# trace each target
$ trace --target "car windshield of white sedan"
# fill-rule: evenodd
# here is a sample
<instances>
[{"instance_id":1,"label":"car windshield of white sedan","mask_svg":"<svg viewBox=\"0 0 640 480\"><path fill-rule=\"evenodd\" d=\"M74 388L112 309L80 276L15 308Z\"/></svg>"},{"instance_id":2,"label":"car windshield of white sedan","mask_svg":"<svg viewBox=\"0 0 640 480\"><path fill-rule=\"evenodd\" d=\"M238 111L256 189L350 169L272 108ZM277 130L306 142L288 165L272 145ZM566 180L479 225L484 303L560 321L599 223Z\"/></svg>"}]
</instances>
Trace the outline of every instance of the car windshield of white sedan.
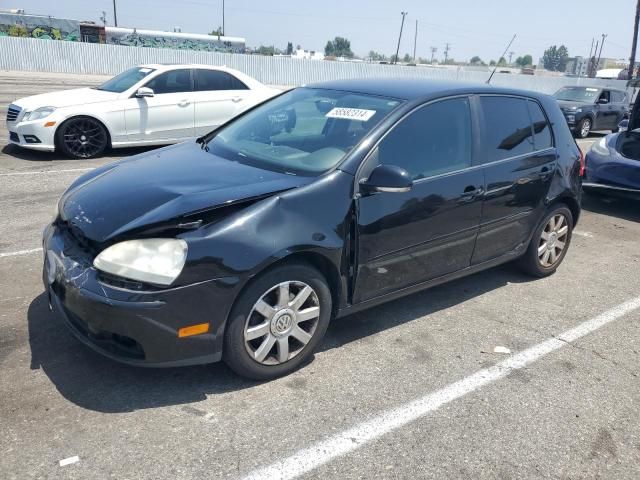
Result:
<instances>
[{"instance_id":1,"label":"car windshield of white sedan","mask_svg":"<svg viewBox=\"0 0 640 480\"><path fill-rule=\"evenodd\" d=\"M332 168L363 139L368 132L402 102L396 99L327 89L299 88L286 93L244 115L219 132L205 147L209 152L226 159L266 169L299 175L317 175Z\"/></svg>"},{"instance_id":2,"label":"car windshield of white sedan","mask_svg":"<svg viewBox=\"0 0 640 480\"><path fill-rule=\"evenodd\" d=\"M578 87L565 87L560 90L554 95L557 100L572 101L591 103L595 103L600 93L600 89L587 87L588 88Z\"/></svg>"},{"instance_id":3,"label":"car windshield of white sedan","mask_svg":"<svg viewBox=\"0 0 640 480\"><path fill-rule=\"evenodd\" d=\"M156 70L152 68L140 67L134 67L123 72L114 77L97 87L95 88L98 90L107 91L117 93L121 93L127 90L144 78Z\"/></svg>"}]
</instances>

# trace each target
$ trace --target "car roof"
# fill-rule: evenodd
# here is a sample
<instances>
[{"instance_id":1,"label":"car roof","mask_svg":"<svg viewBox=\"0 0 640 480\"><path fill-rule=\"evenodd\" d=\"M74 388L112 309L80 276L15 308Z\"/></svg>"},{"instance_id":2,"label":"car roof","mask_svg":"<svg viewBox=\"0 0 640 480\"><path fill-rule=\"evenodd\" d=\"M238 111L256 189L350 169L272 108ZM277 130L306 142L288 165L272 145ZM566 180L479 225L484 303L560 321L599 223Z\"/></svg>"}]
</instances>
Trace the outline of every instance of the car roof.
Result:
<instances>
[{"instance_id":1,"label":"car roof","mask_svg":"<svg viewBox=\"0 0 640 480\"><path fill-rule=\"evenodd\" d=\"M305 85L305 87L338 90L406 100L419 100L459 94L480 94L484 93L497 94L524 95L529 97L538 98L545 95L536 92L498 87L492 85L454 81L443 81L423 79L412 79L380 78L378 79L350 79L322 82Z\"/></svg>"}]
</instances>

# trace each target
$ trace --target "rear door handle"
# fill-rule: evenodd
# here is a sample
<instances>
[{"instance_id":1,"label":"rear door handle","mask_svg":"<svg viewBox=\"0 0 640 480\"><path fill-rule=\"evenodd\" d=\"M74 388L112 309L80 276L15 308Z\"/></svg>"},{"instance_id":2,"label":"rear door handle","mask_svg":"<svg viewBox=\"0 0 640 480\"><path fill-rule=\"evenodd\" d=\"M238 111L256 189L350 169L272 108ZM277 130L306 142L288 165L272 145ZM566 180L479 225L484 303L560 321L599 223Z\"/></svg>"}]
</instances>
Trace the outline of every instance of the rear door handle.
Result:
<instances>
[{"instance_id":1,"label":"rear door handle","mask_svg":"<svg viewBox=\"0 0 640 480\"><path fill-rule=\"evenodd\" d=\"M181 101L178 104L178 106L183 107L188 106L190 103L190 101L186 99Z\"/></svg>"},{"instance_id":2,"label":"rear door handle","mask_svg":"<svg viewBox=\"0 0 640 480\"><path fill-rule=\"evenodd\" d=\"M545 166L545 167L542 168L540 172L540 178L543 180L545 180L552 176L553 172L553 170Z\"/></svg>"},{"instance_id":3,"label":"rear door handle","mask_svg":"<svg viewBox=\"0 0 640 480\"><path fill-rule=\"evenodd\" d=\"M461 203L469 203L473 201L484 194L484 190L482 187L468 186L463 191L458 200Z\"/></svg>"},{"instance_id":4,"label":"rear door handle","mask_svg":"<svg viewBox=\"0 0 640 480\"><path fill-rule=\"evenodd\" d=\"M231 100L235 103L237 103L241 101L242 101L242 97L233 97Z\"/></svg>"}]
</instances>

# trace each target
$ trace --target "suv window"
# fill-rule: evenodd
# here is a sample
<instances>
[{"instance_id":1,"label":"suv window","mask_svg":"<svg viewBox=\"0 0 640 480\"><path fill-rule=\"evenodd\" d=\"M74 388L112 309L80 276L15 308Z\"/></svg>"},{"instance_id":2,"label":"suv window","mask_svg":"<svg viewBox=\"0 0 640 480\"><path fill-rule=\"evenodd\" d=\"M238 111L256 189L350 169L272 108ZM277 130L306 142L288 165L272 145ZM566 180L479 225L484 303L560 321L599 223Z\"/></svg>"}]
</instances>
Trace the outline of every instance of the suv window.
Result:
<instances>
[{"instance_id":1,"label":"suv window","mask_svg":"<svg viewBox=\"0 0 640 480\"><path fill-rule=\"evenodd\" d=\"M468 98L458 98L436 102L421 108L400 122L381 142L378 147L378 163L396 165L407 170L414 180L425 178L462 169L471 166L471 147L472 143L470 107Z\"/></svg>"},{"instance_id":2,"label":"suv window","mask_svg":"<svg viewBox=\"0 0 640 480\"><path fill-rule=\"evenodd\" d=\"M534 133L534 142L535 150L542 150L553 146L550 126L539 104L533 101L528 101L529 110Z\"/></svg>"},{"instance_id":3,"label":"suv window","mask_svg":"<svg viewBox=\"0 0 640 480\"><path fill-rule=\"evenodd\" d=\"M195 90L200 91L238 90L245 90L249 88L234 76L228 73L216 70L200 69L195 70Z\"/></svg>"},{"instance_id":4,"label":"suv window","mask_svg":"<svg viewBox=\"0 0 640 480\"><path fill-rule=\"evenodd\" d=\"M534 151L531 123L527 106L527 101L521 98L493 96L480 96L483 115L484 146L485 150L484 162L492 162L516 156L530 153Z\"/></svg>"},{"instance_id":5,"label":"suv window","mask_svg":"<svg viewBox=\"0 0 640 480\"><path fill-rule=\"evenodd\" d=\"M597 103L598 103L601 101L606 100L606 103L610 103L610 93L608 90L604 90L599 97Z\"/></svg>"},{"instance_id":6,"label":"suv window","mask_svg":"<svg viewBox=\"0 0 640 480\"><path fill-rule=\"evenodd\" d=\"M148 82L145 86L152 89L155 94L177 93L182 92L189 92L192 90L191 85L191 81L190 70L186 69L181 69L179 70L172 70L159 75Z\"/></svg>"},{"instance_id":7,"label":"suv window","mask_svg":"<svg viewBox=\"0 0 640 480\"><path fill-rule=\"evenodd\" d=\"M611 91L611 102L616 103L624 103L626 99L626 94L623 92L615 91Z\"/></svg>"}]
</instances>

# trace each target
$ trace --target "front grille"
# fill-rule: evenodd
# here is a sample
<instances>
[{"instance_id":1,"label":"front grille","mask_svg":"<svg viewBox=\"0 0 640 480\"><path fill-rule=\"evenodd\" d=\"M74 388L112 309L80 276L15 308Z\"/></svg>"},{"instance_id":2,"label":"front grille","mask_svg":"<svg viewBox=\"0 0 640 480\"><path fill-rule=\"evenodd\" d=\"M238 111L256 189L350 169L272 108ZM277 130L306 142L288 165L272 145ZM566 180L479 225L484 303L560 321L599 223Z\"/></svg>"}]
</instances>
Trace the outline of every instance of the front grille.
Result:
<instances>
[{"instance_id":1,"label":"front grille","mask_svg":"<svg viewBox=\"0 0 640 480\"><path fill-rule=\"evenodd\" d=\"M18 106L10 105L8 109L7 116L6 118L7 122L14 122L16 121L21 110Z\"/></svg>"}]
</instances>

